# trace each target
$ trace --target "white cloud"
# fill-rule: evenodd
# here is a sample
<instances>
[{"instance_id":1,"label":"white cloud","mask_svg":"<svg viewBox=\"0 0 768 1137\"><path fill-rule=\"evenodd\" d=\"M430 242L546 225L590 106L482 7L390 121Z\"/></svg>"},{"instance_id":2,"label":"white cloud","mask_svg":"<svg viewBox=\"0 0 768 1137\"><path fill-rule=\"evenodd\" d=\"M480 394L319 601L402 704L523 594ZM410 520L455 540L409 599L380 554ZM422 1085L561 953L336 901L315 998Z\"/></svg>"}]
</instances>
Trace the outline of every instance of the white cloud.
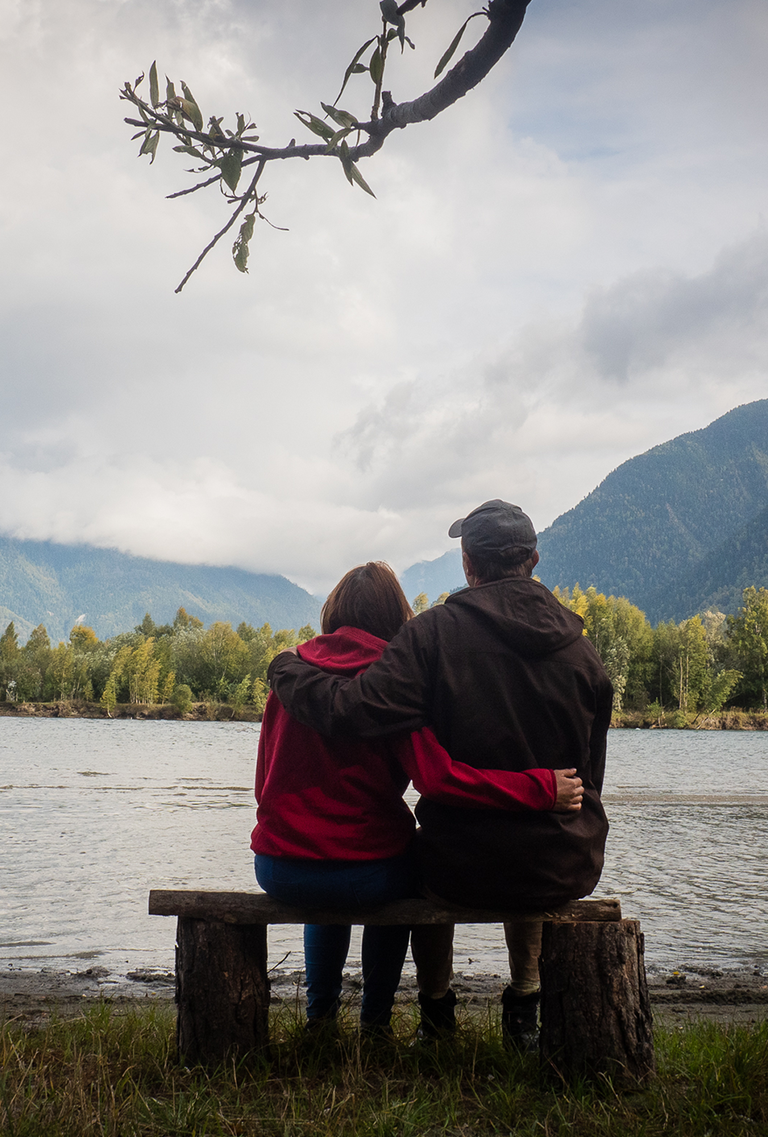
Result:
<instances>
[{"instance_id":1,"label":"white cloud","mask_svg":"<svg viewBox=\"0 0 768 1137\"><path fill-rule=\"evenodd\" d=\"M486 82L435 122L398 133L364 170L378 200L349 188L335 162L281 166L265 174L268 216L289 233L258 227L247 279L234 272L225 240L179 298L172 289L225 215L215 195L164 201L187 177L167 145L151 168L136 159L116 89L157 57L161 70L188 82L207 113L251 112L268 143L303 135L292 112L331 97L350 57L377 24L377 0L74 0L0 0L0 99L15 130L11 166L0 192L0 385L2 389L0 529L21 535L110 544L142 554L278 571L322 591L353 562L381 555L400 567L445 550L445 525L484 497L509 496L530 509L540 527L569 507L621 460L766 392L766 242L762 218L768 159L762 116L768 79L764 63L768 21L762 0L647 0L631 7L608 0L533 0L518 42ZM420 91L442 49L473 6L468 0L432 0L409 19L417 50L396 61L395 98ZM363 114L370 94L361 86L343 101Z\"/></svg>"},{"instance_id":2,"label":"white cloud","mask_svg":"<svg viewBox=\"0 0 768 1137\"><path fill-rule=\"evenodd\" d=\"M438 399L429 404L430 383L416 381L393 390L381 404L368 406L343 436L361 471L368 474L364 492L406 509L412 482L429 487L420 497L438 499L451 486L451 497L467 506L480 495L525 499L541 527L571 505L620 462L677 433L669 424L687 415L687 430L699 427L742 401L766 396L768 386L768 235L760 233L738 246L725 251L708 272L692 278L661 270L639 272L591 295L576 321L542 322L525 327L501 352L482 354L445 380Z\"/></svg>"}]
</instances>

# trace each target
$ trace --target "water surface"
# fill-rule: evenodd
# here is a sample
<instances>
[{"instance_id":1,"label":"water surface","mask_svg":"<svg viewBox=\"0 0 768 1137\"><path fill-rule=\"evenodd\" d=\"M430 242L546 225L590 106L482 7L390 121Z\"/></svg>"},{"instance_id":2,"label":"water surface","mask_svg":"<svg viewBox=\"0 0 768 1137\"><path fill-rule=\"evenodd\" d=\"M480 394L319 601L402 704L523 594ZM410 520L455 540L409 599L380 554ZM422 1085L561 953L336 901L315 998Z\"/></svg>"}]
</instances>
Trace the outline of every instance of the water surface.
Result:
<instances>
[{"instance_id":1,"label":"water surface","mask_svg":"<svg viewBox=\"0 0 768 1137\"><path fill-rule=\"evenodd\" d=\"M253 724L1 718L0 737L0 966L81 969L97 964L120 976L138 968L173 968L174 920L145 915L149 888L254 889L249 837L253 822L253 772L259 727ZM604 799L611 823L604 876L596 895L619 895L625 916L642 920L648 966L666 970L691 966L768 968L768 873L764 864L768 838L768 734L735 732L612 731ZM480 926L457 931L457 970L504 972L505 956L500 928ZM300 934L293 928L270 930L271 960L288 968L301 966ZM350 964L357 964L355 939Z\"/></svg>"}]
</instances>

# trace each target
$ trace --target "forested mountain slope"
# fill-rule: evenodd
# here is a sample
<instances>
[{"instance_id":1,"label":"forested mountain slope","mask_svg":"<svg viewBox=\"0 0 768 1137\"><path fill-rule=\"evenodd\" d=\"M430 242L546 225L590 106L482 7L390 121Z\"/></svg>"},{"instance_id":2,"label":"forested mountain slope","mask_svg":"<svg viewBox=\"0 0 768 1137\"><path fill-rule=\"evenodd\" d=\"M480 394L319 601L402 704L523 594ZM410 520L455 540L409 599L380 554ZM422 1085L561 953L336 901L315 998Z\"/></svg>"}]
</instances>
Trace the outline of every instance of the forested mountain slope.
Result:
<instances>
[{"instance_id":1,"label":"forested mountain slope","mask_svg":"<svg viewBox=\"0 0 768 1137\"><path fill-rule=\"evenodd\" d=\"M408 599L411 603L418 594L425 593L432 602L443 592L449 592L466 585L462 564L459 543L456 541L456 546L435 560L418 562L404 571L399 580Z\"/></svg>"},{"instance_id":2,"label":"forested mountain slope","mask_svg":"<svg viewBox=\"0 0 768 1137\"><path fill-rule=\"evenodd\" d=\"M662 619L679 619L678 613L684 612L686 616L692 613L714 610L732 613L740 606L744 589L752 585L768 587L768 506L738 533L707 554L695 567L679 577L672 578L651 600L651 606Z\"/></svg>"},{"instance_id":3,"label":"forested mountain slope","mask_svg":"<svg viewBox=\"0 0 768 1137\"><path fill-rule=\"evenodd\" d=\"M12 620L22 641L33 627L44 623L53 642L65 638L80 615L101 639L133 629L148 611L158 624L171 621L179 606L207 624L218 620L231 622L235 626L243 620L257 628L267 622L274 628L299 628L309 623L318 628L320 604L314 597L282 576L257 574L234 568L161 562L88 546L65 545L0 537L0 623L3 627Z\"/></svg>"},{"instance_id":4,"label":"forested mountain slope","mask_svg":"<svg viewBox=\"0 0 768 1137\"><path fill-rule=\"evenodd\" d=\"M711 605L733 612L744 584L768 585L768 398L735 408L706 428L680 436L624 463L573 509L560 517L538 537L541 560L538 572L547 586L594 585L599 591L624 596L645 611L652 623L663 618L683 619Z\"/></svg>"}]
</instances>

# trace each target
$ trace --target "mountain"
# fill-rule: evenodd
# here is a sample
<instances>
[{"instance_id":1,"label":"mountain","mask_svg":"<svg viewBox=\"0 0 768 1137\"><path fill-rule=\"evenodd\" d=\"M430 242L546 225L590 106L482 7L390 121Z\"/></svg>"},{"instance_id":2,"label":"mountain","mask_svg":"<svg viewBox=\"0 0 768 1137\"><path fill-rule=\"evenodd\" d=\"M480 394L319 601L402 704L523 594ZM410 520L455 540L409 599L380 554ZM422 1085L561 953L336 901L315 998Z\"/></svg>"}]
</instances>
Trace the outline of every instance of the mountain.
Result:
<instances>
[{"instance_id":1,"label":"mountain","mask_svg":"<svg viewBox=\"0 0 768 1137\"><path fill-rule=\"evenodd\" d=\"M651 606L661 619L682 619L689 615L708 610L716 610L733 613L740 607L744 589L750 585L768 587L768 506L745 527L706 555L694 568L674 579L652 599ZM676 616L683 611L687 616Z\"/></svg>"},{"instance_id":2,"label":"mountain","mask_svg":"<svg viewBox=\"0 0 768 1137\"><path fill-rule=\"evenodd\" d=\"M738 599L740 579L759 585L768 584L765 511L768 507L768 399L737 407L703 429L680 436L622 464L573 509L562 515L539 536L540 565L537 571L547 586L593 585L600 591L625 596L644 611L652 622L672 618L679 621L712 604L724 602L732 611Z\"/></svg>"},{"instance_id":3,"label":"mountain","mask_svg":"<svg viewBox=\"0 0 768 1137\"><path fill-rule=\"evenodd\" d=\"M319 600L282 576L257 574L236 568L179 564L136 557L113 550L0 537L0 624L3 628L12 620L22 642L36 625L44 623L53 643L66 638L79 616L102 639L133 629L149 611L156 623L170 622L180 606L207 624L220 620L237 626L242 620L257 627L269 622L273 629L319 626Z\"/></svg>"},{"instance_id":4,"label":"mountain","mask_svg":"<svg viewBox=\"0 0 768 1137\"><path fill-rule=\"evenodd\" d=\"M422 561L405 570L399 580L410 603L423 591L432 602L442 593L466 586L462 565L461 553L458 541L455 547L433 561Z\"/></svg>"},{"instance_id":5,"label":"mountain","mask_svg":"<svg viewBox=\"0 0 768 1137\"><path fill-rule=\"evenodd\" d=\"M705 428L681 435L622 464L582 501L539 534L540 563L536 572L548 587L594 586L603 593L625 596L645 612L653 624L664 618L679 621L711 608L735 613L746 585L768 586L768 402L767 398L735 408ZM464 583L458 547L435 560L411 566L400 578L410 601L422 590L434 601L440 593Z\"/></svg>"}]
</instances>

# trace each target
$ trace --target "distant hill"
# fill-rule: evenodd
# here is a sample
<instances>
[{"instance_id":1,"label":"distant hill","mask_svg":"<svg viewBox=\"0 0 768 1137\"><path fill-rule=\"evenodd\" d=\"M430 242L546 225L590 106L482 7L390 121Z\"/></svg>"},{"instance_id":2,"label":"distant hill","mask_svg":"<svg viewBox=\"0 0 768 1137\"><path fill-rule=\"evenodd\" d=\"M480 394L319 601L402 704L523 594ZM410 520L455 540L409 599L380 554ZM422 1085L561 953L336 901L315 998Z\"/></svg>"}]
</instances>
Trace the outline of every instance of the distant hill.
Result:
<instances>
[{"instance_id":1,"label":"distant hill","mask_svg":"<svg viewBox=\"0 0 768 1137\"><path fill-rule=\"evenodd\" d=\"M466 582L463 571L459 542L456 547L433 561L422 561L405 570L399 579L409 603L423 591L431 601L436 600L441 593L465 586Z\"/></svg>"},{"instance_id":2,"label":"distant hill","mask_svg":"<svg viewBox=\"0 0 768 1137\"><path fill-rule=\"evenodd\" d=\"M733 611L744 584L768 585L768 399L737 407L702 430L685 434L624 463L573 509L561 516L539 536L541 563L537 571L547 586L593 585L600 591L625 596L645 611L652 622L672 618L679 621L711 605Z\"/></svg>"},{"instance_id":3,"label":"distant hill","mask_svg":"<svg viewBox=\"0 0 768 1137\"><path fill-rule=\"evenodd\" d=\"M53 643L66 638L79 616L102 639L133 629L149 611L156 623L170 622L180 606L207 624L219 620L239 624L242 620L257 627L269 622L273 629L319 626L319 600L282 576L258 574L235 568L180 564L139 558L113 550L0 537L0 625L4 628L12 619L22 642L36 625L44 623Z\"/></svg>"},{"instance_id":4,"label":"distant hill","mask_svg":"<svg viewBox=\"0 0 768 1137\"><path fill-rule=\"evenodd\" d=\"M746 585L768 586L768 403L767 399L737 407L702 430L684 434L622 464L580 503L539 534L540 563L536 572L548 587L594 586L603 593L625 596L644 611L653 624L662 619L682 620L711 607L734 613ZM441 592L464 582L458 547L431 562L422 562L403 572L401 579L409 600L423 590L433 602Z\"/></svg>"}]
</instances>

